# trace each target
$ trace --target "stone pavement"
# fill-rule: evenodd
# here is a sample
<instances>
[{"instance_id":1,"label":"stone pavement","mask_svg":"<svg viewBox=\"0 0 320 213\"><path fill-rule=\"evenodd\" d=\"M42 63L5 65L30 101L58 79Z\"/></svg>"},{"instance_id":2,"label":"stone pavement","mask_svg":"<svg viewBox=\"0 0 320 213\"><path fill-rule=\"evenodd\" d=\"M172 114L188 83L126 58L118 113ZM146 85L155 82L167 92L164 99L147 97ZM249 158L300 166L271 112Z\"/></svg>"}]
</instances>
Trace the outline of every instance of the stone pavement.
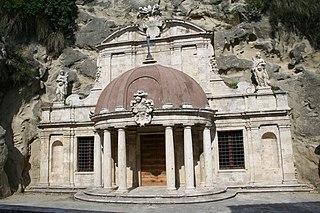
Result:
<instances>
[{"instance_id":1,"label":"stone pavement","mask_svg":"<svg viewBox=\"0 0 320 213\"><path fill-rule=\"evenodd\" d=\"M173 205L145 204L114 204L96 203L80 201L74 199L72 194L50 194L34 193L16 194L8 198L0 200L0 213L15 212L49 212L58 213L63 212L78 213L93 212L91 213L108 212L140 212L138 213L150 212L154 213L159 212L173 213L204 212L272 212L304 212L320 212L320 194L313 192L274 192L272 193L240 193L235 197L227 200L215 202L198 204L177 204Z\"/></svg>"}]
</instances>

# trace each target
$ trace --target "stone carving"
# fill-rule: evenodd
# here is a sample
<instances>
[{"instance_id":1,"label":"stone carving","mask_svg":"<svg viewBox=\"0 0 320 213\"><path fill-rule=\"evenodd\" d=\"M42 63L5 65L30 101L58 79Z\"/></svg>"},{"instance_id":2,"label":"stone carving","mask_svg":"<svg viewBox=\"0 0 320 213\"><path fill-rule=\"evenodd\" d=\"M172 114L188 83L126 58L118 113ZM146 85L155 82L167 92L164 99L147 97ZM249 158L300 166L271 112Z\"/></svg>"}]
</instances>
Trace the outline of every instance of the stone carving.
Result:
<instances>
[{"instance_id":1,"label":"stone carving","mask_svg":"<svg viewBox=\"0 0 320 213\"><path fill-rule=\"evenodd\" d=\"M96 74L95 78L95 82L98 82L96 83L100 82L102 70L102 68L103 67L99 66L98 65Z\"/></svg>"},{"instance_id":2,"label":"stone carving","mask_svg":"<svg viewBox=\"0 0 320 213\"><path fill-rule=\"evenodd\" d=\"M39 74L36 78L39 82L40 89L44 89L45 87L44 79L45 77L48 73L48 68L46 67L40 67L38 70L38 74Z\"/></svg>"},{"instance_id":3,"label":"stone carving","mask_svg":"<svg viewBox=\"0 0 320 213\"><path fill-rule=\"evenodd\" d=\"M219 69L218 68L216 60L214 55L213 54L210 58L210 63L212 70L213 73L218 74Z\"/></svg>"},{"instance_id":4,"label":"stone carving","mask_svg":"<svg viewBox=\"0 0 320 213\"><path fill-rule=\"evenodd\" d=\"M161 19L161 13L158 4L152 5L154 6L149 5L146 7L139 7L139 11L138 18L142 20L142 23L140 23L139 27L146 33L147 37L153 38L158 37L159 37L164 24L162 20Z\"/></svg>"},{"instance_id":5,"label":"stone carving","mask_svg":"<svg viewBox=\"0 0 320 213\"><path fill-rule=\"evenodd\" d=\"M252 70L254 77L257 83L257 88L266 87L270 87L270 82L268 74L266 70L266 62L261 57L261 56L260 52L257 52L255 58L252 58L253 63Z\"/></svg>"},{"instance_id":6,"label":"stone carving","mask_svg":"<svg viewBox=\"0 0 320 213\"><path fill-rule=\"evenodd\" d=\"M68 78L69 74L63 70L61 70L60 69L59 74L56 80L57 84L56 93L56 101L58 101L60 102L65 100L67 94L68 84Z\"/></svg>"},{"instance_id":7,"label":"stone carving","mask_svg":"<svg viewBox=\"0 0 320 213\"><path fill-rule=\"evenodd\" d=\"M133 111L135 122L140 126L145 126L145 125L150 123L152 118L153 106L154 105L152 100L150 99L146 99L146 98L148 94L145 92L141 90L139 90L134 94L134 98L130 103L132 113Z\"/></svg>"}]
</instances>

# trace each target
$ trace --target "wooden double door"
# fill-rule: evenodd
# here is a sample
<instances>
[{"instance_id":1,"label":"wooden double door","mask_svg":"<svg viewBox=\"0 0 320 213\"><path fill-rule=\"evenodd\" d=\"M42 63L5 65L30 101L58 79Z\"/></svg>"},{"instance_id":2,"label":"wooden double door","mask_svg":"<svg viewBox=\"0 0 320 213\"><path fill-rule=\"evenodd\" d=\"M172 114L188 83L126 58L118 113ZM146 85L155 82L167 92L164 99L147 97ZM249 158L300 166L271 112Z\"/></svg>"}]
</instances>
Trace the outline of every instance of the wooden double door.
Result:
<instances>
[{"instance_id":1,"label":"wooden double door","mask_svg":"<svg viewBox=\"0 0 320 213\"><path fill-rule=\"evenodd\" d=\"M166 178L165 145L165 138L164 134L155 134L151 135L140 135L140 139L141 161L141 186L157 186L166 185Z\"/></svg>"}]
</instances>

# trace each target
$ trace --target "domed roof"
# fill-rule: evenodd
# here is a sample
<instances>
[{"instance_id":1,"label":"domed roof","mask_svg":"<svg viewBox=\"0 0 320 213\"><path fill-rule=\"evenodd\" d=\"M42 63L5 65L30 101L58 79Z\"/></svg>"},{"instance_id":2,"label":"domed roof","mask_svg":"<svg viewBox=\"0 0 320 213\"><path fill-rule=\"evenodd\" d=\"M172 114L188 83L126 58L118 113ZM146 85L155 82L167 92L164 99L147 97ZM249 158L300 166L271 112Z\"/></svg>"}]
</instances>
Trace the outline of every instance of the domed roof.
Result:
<instances>
[{"instance_id":1,"label":"domed roof","mask_svg":"<svg viewBox=\"0 0 320 213\"><path fill-rule=\"evenodd\" d=\"M126 110L131 110L130 103L137 91L141 90L148 93L147 99L153 100L155 109L160 108L164 105L170 103L172 104L174 108L179 108L184 104L191 104L193 108L205 108L207 105L207 100L206 95L200 85L191 77L181 71L160 65L149 65L132 69L124 73L109 83L102 92L96 106L95 113L99 114L102 110L106 109L110 112L115 111L116 107L122 107Z\"/></svg>"}]
</instances>

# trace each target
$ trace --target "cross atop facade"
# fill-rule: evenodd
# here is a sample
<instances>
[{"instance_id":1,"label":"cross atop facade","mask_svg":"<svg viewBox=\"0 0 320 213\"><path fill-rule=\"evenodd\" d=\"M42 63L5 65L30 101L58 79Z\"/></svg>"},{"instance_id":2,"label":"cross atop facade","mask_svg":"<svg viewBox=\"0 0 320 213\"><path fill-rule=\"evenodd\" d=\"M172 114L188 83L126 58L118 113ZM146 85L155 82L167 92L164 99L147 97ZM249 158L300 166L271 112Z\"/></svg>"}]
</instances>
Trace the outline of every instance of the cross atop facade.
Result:
<instances>
[{"instance_id":1,"label":"cross atop facade","mask_svg":"<svg viewBox=\"0 0 320 213\"><path fill-rule=\"evenodd\" d=\"M150 63L154 63L156 62L153 57L151 53L150 47L152 46L156 46L154 45L156 44L150 43L150 38L148 35L147 40L147 44L141 46L143 47L147 47L148 52L145 60L143 63L146 64Z\"/></svg>"}]
</instances>

